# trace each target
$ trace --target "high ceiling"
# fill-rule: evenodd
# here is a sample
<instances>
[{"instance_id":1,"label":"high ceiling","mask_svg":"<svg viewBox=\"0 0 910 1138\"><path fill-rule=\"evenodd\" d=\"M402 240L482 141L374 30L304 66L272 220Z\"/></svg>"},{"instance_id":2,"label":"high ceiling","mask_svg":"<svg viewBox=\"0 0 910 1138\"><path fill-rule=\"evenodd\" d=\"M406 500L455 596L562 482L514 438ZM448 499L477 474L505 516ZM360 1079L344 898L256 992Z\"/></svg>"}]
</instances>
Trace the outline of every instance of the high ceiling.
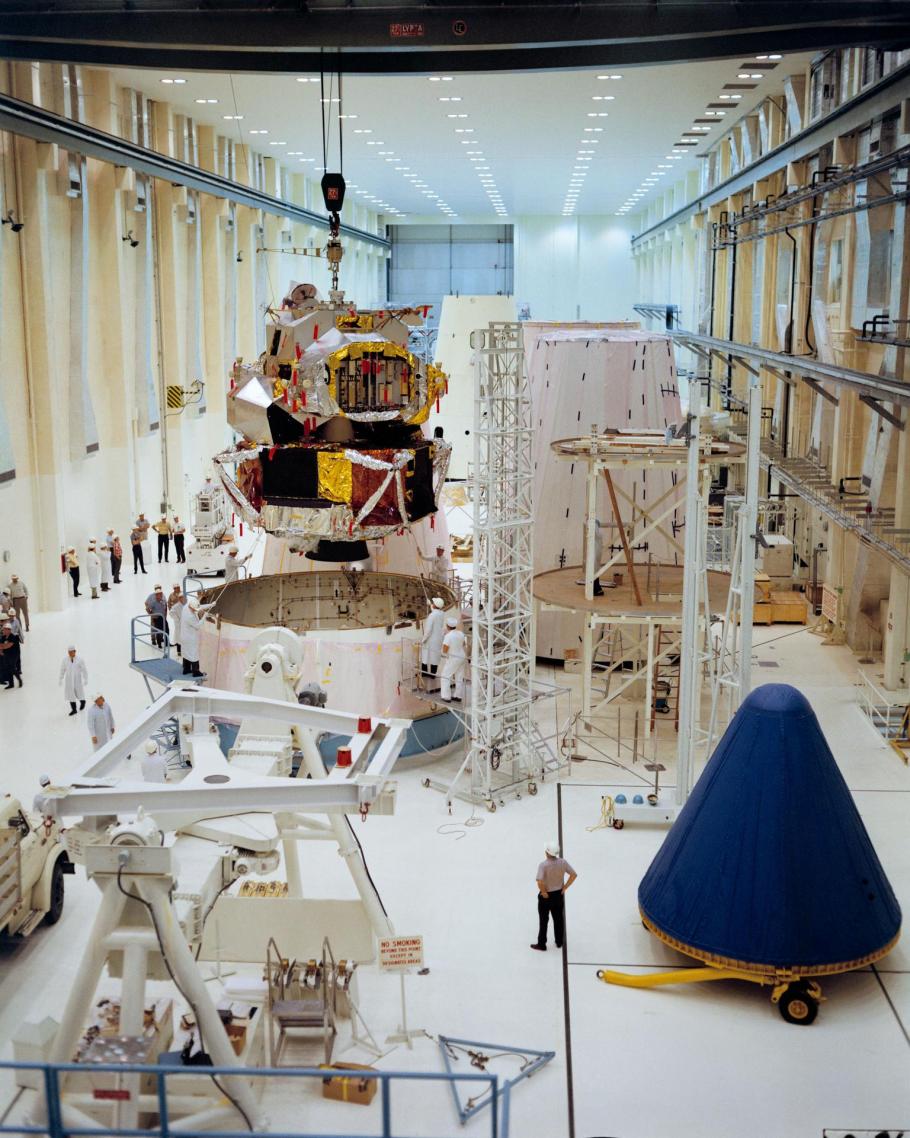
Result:
<instances>
[{"instance_id":1,"label":"high ceiling","mask_svg":"<svg viewBox=\"0 0 910 1138\"><path fill-rule=\"evenodd\" d=\"M633 193L645 205L662 187L699 168L697 154L769 94L780 94L784 74L804 71L808 55L774 57L775 44L767 44L768 59L755 57L635 68L509 73L478 73L345 77L342 103L321 103L319 76L114 69L116 79L252 147L318 179L323 164L321 110L330 111L329 168L337 168L337 127L343 126L345 176L350 186L349 197L395 219L398 212L411 222L428 217L477 221L540 214L611 214L627 209ZM707 140L694 146L677 146L692 130L687 141Z\"/></svg>"}]
</instances>

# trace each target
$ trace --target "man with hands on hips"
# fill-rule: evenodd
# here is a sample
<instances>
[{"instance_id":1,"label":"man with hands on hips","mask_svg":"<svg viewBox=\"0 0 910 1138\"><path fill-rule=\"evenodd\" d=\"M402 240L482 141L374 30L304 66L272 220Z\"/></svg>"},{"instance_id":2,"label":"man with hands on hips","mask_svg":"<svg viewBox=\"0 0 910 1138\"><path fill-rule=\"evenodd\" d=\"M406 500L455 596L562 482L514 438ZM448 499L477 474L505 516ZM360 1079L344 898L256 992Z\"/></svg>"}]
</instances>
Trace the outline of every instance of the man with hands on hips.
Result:
<instances>
[{"instance_id":1,"label":"man with hands on hips","mask_svg":"<svg viewBox=\"0 0 910 1138\"><path fill-rule=\"evenodd\" d=\"M564 941L564 894L577 878L577 874L568 862L560 856L558 841L551 841L545 848L546 858L538 867L537 873L539 930L537 942L530 945L533 950L546 951L547 930L550 916L552 916L554 929L554 939L557 948L562 948Z\"/></svg>"}]
</instances>

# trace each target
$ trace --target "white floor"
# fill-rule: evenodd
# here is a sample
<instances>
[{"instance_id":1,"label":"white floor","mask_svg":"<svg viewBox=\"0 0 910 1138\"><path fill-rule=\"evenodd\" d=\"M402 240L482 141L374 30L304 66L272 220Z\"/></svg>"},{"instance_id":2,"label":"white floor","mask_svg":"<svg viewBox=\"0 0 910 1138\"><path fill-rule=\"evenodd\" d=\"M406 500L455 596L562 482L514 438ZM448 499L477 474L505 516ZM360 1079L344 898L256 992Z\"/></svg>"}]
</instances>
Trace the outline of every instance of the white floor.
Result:
<instances>
[{"instance_id":1,"label":"white floor","mask_svg":"<svg viewBox=\"0 0 910 1138\"><path fill-rule=\"evenodd\" d=\"M422 771L402 772L397 815L356 824L374 877L399 932L424 934L430 975L407 980L410 1021L431 1033L557 1052L555 1060L513 1092L512 1138L656 1138L663 1134L709 1138L820 1138L824 1130L910 1128L910 949L900 946L877 968L829 980L818 1022L808 1029L786 1025L758 986L724 982L641 991L605 986L594 975L603 966L636 970L689 965L645 932L637 916L636 887L665 834L660 828L596 829L602 794L639 784L639 772L583 761L561 787L544 784L539 794L477 816L483 825L459 826L472 811L460 804L449 817L442 796L421 787ZM123 585L99 600L75 599L64 613L35 616L23 653L24 689L0 693L0 788L30 801L43 771L61 779L89 749L84 713L69 719L56 674L68 643L75 642L88 661L91 692L103 691L122 725L148 702L143 680L129 668L129 620L159 575L153 564L145 578L126 573ZM874 733L857 708L855 658L844 648L827 648L806 632L781 627L756 630L755 662L777 663L778 668L755 667L755 682L782 681L796 683L812 701L903 907L910 912L910 844L906 839L910 772ZM10 1037L21 1022L59 1015L99 898L80 872L67 880L67 907L60 925L0 946L0 1058L10 1057ZM562 827L566 854L580 875L568 903L567 954L530 952L536 924L534 873L544 844ZM303 1094L281 1090L265 1104L274 1126L338 1132L381 1132L377 1100L370 1108L323 1102L316 1088ZM446 1087L401 1089L393 1106L394 1134L428 1136L490 1134L489 1111L461 1129ZM363 970L362 1009L373 1032L382 1037L397 1026L398 980ZM437 1045L425 1038L410 1052L399 1046L377 1064L384 1069L443 1070ZM159 577L166 590L178 577L173 564ZM492 1068L512 1076L517 1064L504 1058Z\"/></svg>"}]
</instances>

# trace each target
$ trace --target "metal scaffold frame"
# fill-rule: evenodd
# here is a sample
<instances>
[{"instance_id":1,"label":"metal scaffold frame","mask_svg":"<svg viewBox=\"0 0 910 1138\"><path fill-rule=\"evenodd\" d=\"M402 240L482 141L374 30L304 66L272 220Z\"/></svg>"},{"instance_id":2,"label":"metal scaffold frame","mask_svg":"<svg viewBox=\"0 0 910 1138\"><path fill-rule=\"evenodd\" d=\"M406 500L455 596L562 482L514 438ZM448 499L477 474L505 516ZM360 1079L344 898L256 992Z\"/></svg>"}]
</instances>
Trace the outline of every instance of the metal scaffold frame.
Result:
<instances>
[{"instance_id":1,"label":"metal scaffold frame","mask_svg":"<svg viewBox=\"0 0 910 1138\"><path fill-rule=\"evenodd\" d=\"M656 665L674 656L679 662L677 762L676 786L672 799L654 789L647 804L616 804L612 816L620 822L634 818L672 823L692 790L696 759L710 741L717 718L717 663L710 633L712 606L708 557L708 505L712 463L734 463L748 456L745 444L723 444L701 435L702 385L691 383L684 441L659 431L597 434L596 427L588 438L560 440L551 445L561 457L586 466L586 513L585 600L582 666L582 708L579 719L585 731L591 732L609 704L639 683L644 687L643 748L651 751ZM679 607L668 608L654 590L648 565L634 563L633 547L653 531L661 532L683 561ZM671 488L645 509L615 487L610 472L663 466L676 474ZM604 670L597 659L599 632L632 626L643 630L633 645L633 668L611 692L608 681L619 666L614 658ZM621 543L601 566L595 556L597 517L597 485L605 478ZM623 564L631 585L628 607L594 600L594 583L616 564ZM748 690L748 675L742 679L739 649L743 647L747 662L751 651L751 628L742 630L725 647L727 663L736 673L737 689ZM748 469L744 532L754 535L757 492L757 462L754 457ZM732 583L751 596L753 566L740 556ZM683 546L663 528L677 509L683 511ZM709 725L701 721L701 690L705 679L711 689L713 715ZM736 593L726 602L727 620L743 606ZM628 522L619 516L619 496L635 508ZM605 673L607 688L602 694L594 691L594 675ZM760 414L754 414L753 429L760 425ZM649 769L662 770L655 757ZM751 433L749 444L758 447ZM636 742L639 718L636 712Z\"/></svg>"},{"instance_id":2,"label":"metal scaffold frame","mask_svg":"<svg viewBox=\"0 0 910 1138\"><path fill-rule=\"evenodd\" d=\"M474 559L472 637L467 733L469 737L467 754L454 779L446 787L431 779L426 784L444 790L450 802L454 796L495 809L497 795L528 785L529 793L536 793L536 781L559 771L560 759L532 716L532 704L544 696L557 696L560 689L542 691L533 685L534 651L533 628L533 427L531 397L524 365L521 325L512 323L494 323L472 334L475 376L473 510Z\"/></svg>"}]
</instances>

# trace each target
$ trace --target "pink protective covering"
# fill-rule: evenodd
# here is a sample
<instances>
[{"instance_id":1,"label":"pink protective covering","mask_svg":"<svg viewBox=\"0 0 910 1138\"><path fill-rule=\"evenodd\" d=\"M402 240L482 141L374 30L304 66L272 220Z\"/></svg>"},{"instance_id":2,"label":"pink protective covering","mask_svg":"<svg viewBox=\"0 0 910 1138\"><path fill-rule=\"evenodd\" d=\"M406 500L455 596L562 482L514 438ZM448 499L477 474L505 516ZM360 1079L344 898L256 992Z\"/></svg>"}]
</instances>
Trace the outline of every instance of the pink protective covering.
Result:
<instances>
[{"instance_id":1,"label":"pink protective covering","mask_svg":"<svg viewBox=\"0 0 910 1138\"><path fill-rule=\"evenodd\" d=\"M566 565L582 565L586 487L585 466L556 458L550 447L553 440L589 435L594 424L602 431L608 428L664 427L682 420L672 341L665 335L633 330L577 325L537 328L529 324L524 331L524 345L536 427L534 500L536 521L534 547L535 573L540 573ZM544 657L564 658L566 648L580 649L583 619L568 612L538 612L537 654ZM644 505L659 499L673 484L670 471L640 470L613 473L614 486ZM648 535L648 548L635 551L635 561L675 563L678 557L672 546L658 535ZM614 522L605 483L598 490L598 517L605 525ZM605 548L620 538L615 527L606 531ZM627 522L633 508L620 498L620 513Z\"/></svg>"},{"instance_id":2,"label":"pink protective covering","mask_svg":"<svg viewBox=\"0 0 910 1138\"><path fill-rule=\"evenodd\" d=\"M366 715L412 717L424 714L428 706L410 695L419 649L413 631L410 636L388 637L383 629L377 629L374 642L351 638L362 634L337 633L338 639L327 638L324 634L300 637L304 660L301 672L304 683L316 682L328 692L328 706L335 710ZM220 629L210 620L202 625L200 644L201 668L209 675L209 686L235 691L244 691L245 654L250 640L262 631L258 627L246 628L222 621Z\"/></svg>"}]
</instances>

